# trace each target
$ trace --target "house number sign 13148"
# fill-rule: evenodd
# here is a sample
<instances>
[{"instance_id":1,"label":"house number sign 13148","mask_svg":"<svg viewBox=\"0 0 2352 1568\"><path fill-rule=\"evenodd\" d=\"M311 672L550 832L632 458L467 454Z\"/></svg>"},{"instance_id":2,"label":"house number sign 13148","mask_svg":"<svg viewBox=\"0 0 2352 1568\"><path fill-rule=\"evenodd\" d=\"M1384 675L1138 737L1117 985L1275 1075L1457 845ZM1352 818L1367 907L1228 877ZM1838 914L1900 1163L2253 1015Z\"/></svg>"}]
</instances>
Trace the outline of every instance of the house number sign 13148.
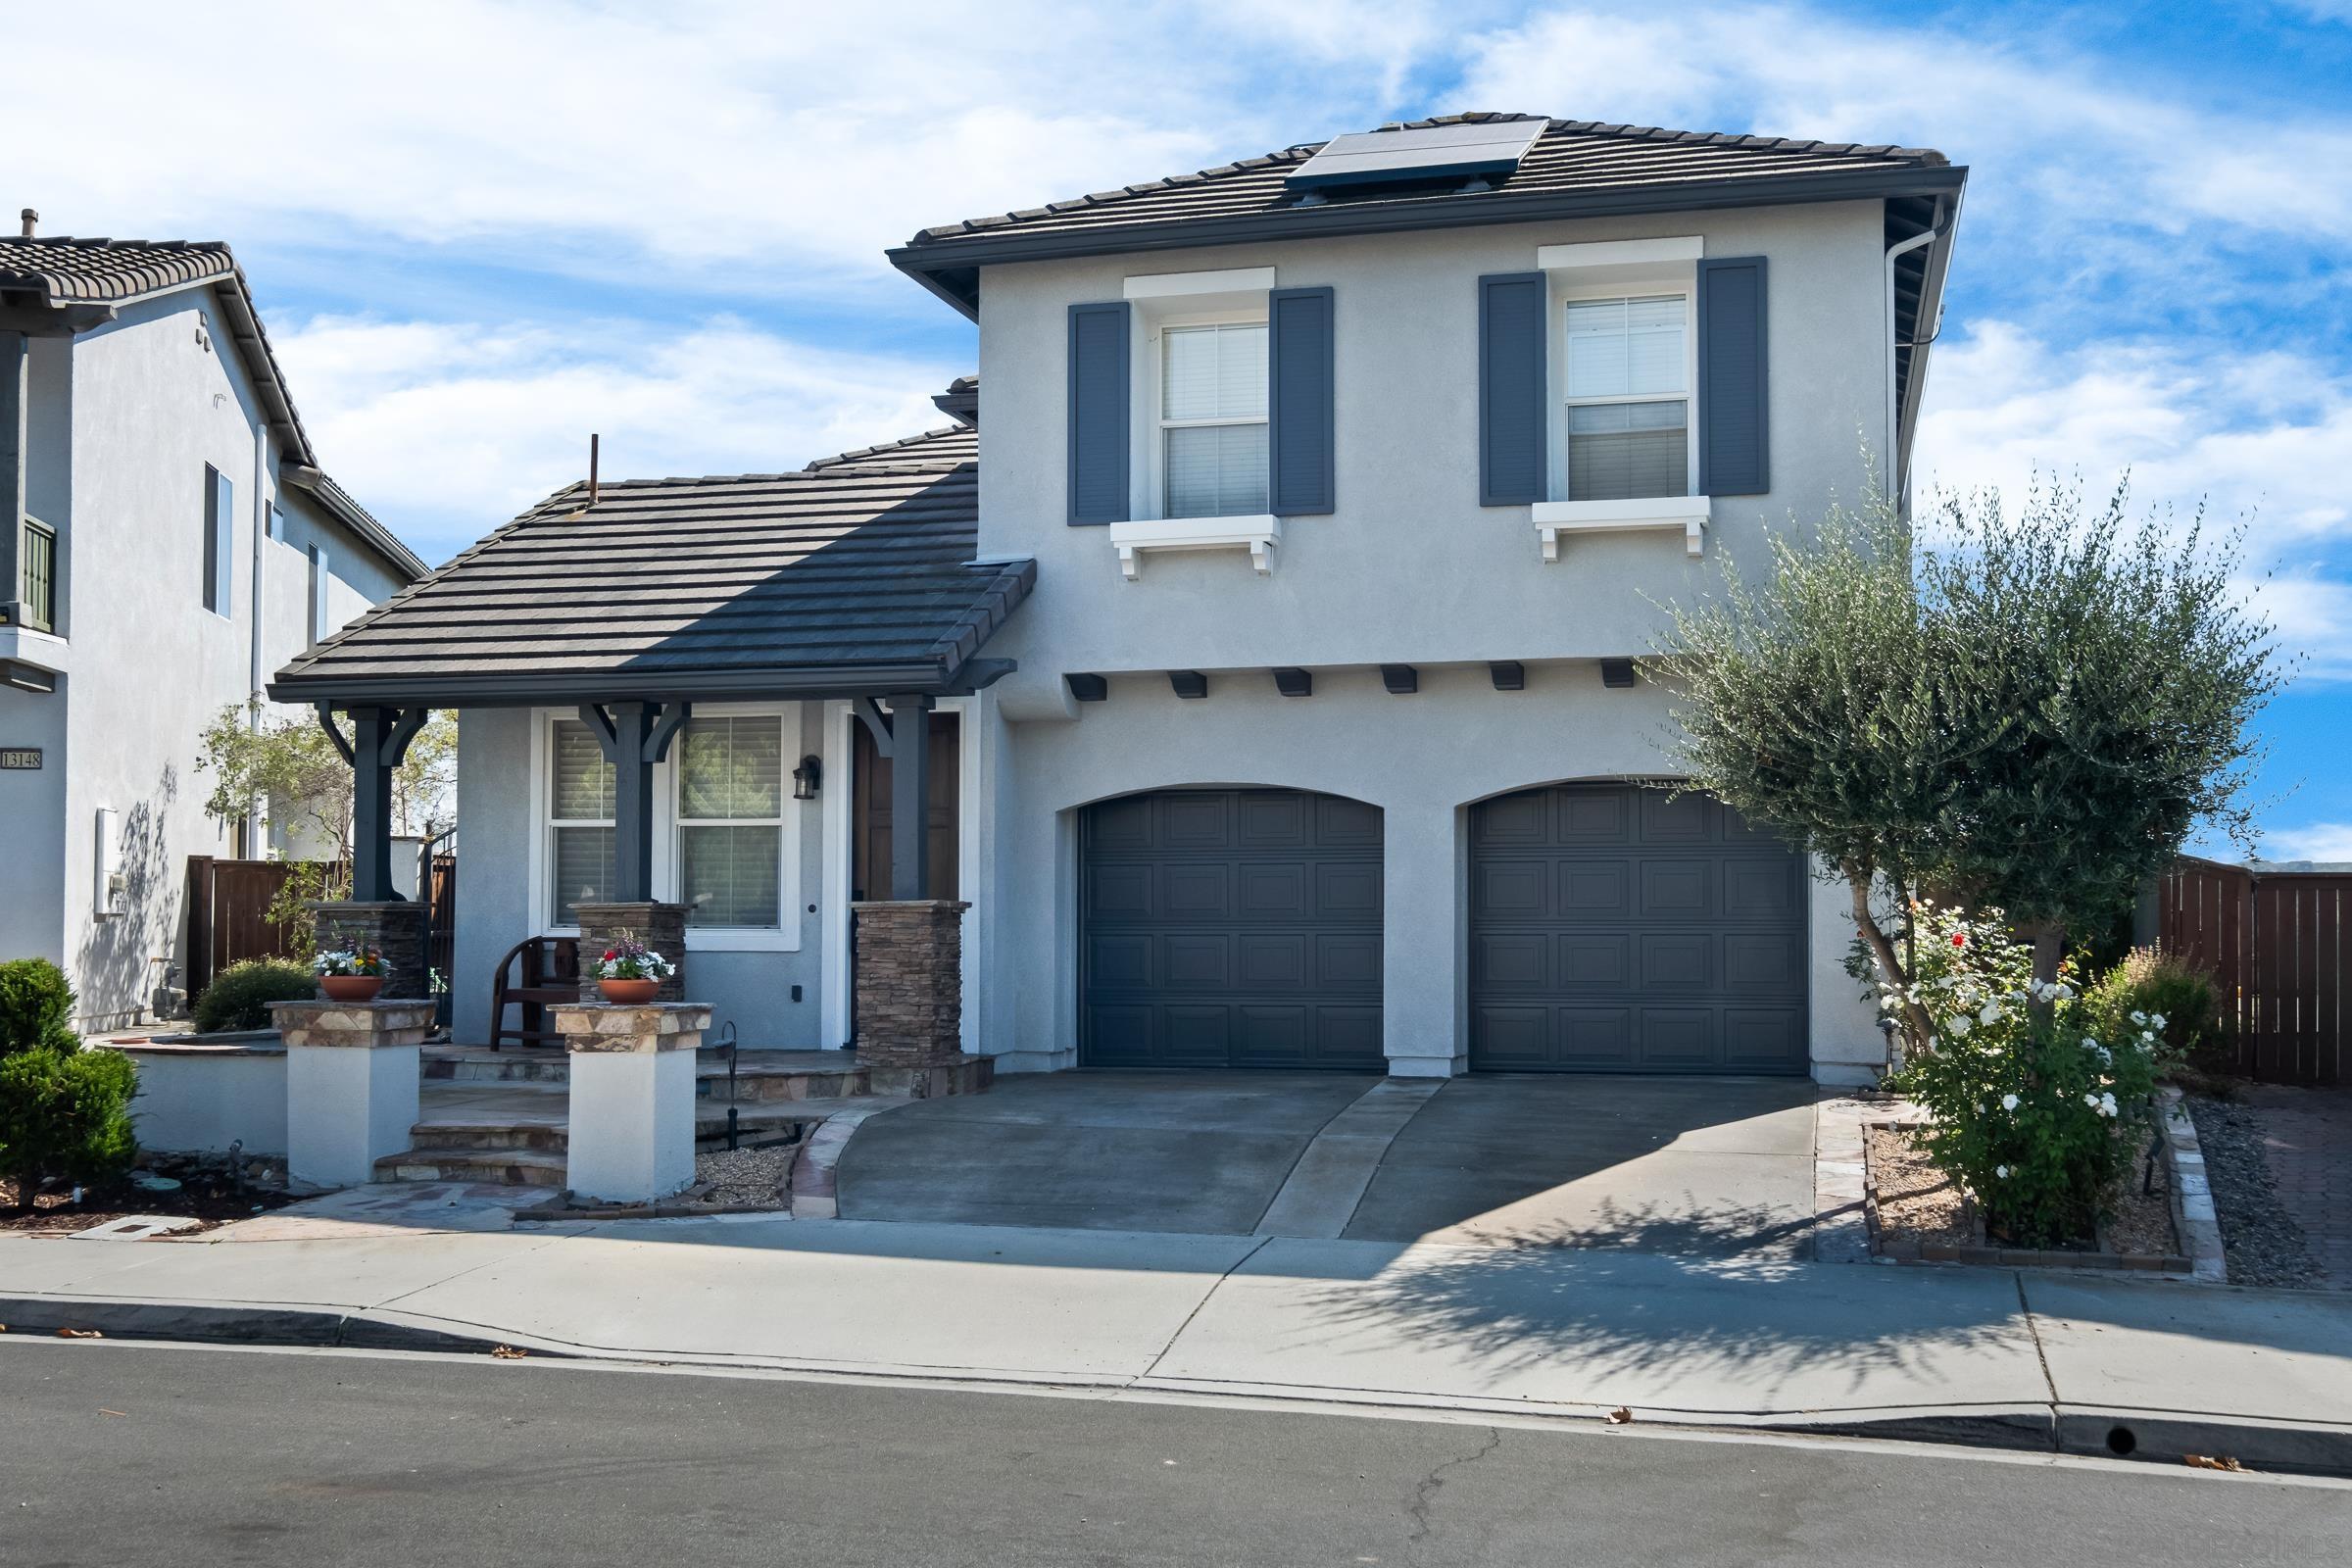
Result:
<instances>
[{"instance_id":1,"label":"house number sign 13148","mask_svg":"<svg viewBox=\"0 0 2352 1568\"><path fill-rule=\"evenodd\" d=\"M42 767L43 751L37 748L0 748L0 770L38 770Z\"/></svg>"}]
</instances>

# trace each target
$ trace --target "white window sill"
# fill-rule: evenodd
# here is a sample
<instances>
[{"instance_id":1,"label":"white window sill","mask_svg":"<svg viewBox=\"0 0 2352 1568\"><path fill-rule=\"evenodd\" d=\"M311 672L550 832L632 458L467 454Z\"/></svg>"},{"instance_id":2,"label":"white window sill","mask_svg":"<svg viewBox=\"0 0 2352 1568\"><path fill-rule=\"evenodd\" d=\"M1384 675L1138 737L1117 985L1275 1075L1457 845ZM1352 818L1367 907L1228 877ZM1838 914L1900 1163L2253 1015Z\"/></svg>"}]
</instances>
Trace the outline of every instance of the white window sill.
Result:
<instances>
[{"instance_id":1,"label":"white window sill","mask_svg":"<svg viewBox=\"0 0 2352 1568\"><path fill-rule=\"evenodd\" d=\"M67 639L29 627L0 623L0 662L21 662L51 673L70 673L70 643Z\"/></svg>"},{"instance_id":2,"label":"white window sill","mask_svg":"<svg viewBox=\"0 0 2352 1568\"><path fill-rule=\"evenodd\" d=\"M1695 558L1702 554L1704 528L1711 515L1710 499L1700 496L1615 501L1546 502L1533 506L1533 516L1546 564L1559 561L1560 536L1564 534L1654 530L1682 530L1688 556Z\"/></svg>"},{"instance_id":3,"label":"white window sill","mask_svg":"<svg viewBox=\"0 0 2352 1568\"><path fill-rule=\"evenodd\" d=\"M1111 523L1108 528L1109 540L1116 549L1123 576L1130 581L1139 579L1143 555L1152 551L1190 551L1232 548L1249 550L1254 569L1261 575L1271 572L1273 547L1280 541L1281 519L1271 514L1240 516L1143 520Z\"/></svg>"}]
</instances>

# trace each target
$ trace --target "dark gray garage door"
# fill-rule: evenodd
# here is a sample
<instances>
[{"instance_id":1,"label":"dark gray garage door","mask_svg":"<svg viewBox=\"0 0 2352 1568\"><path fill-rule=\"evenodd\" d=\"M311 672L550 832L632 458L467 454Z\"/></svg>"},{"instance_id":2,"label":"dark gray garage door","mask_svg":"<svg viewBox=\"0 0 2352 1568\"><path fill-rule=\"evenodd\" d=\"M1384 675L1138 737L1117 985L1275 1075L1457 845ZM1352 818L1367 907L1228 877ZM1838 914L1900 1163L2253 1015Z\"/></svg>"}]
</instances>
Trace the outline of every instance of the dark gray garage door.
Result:
<instances>
[{"instance_id":1,"label":"dark gray garage door","mask_svg":"<svg viewBox=\"0 0 2352 1568\"><path fill-rule=\"evenodd\" d=\"M1082 825L1081 1055L1088 1065L1380 1068L1382 1064L1382 818L1378 808L1339 798L1293 791L1187 790L1122 798L1087 808Z\"/></svg>"},{"instance_id":2,"label":"dark gray garage door","mask_svg":"<svg viewBox=\"0 0 2352 1568\"><path fill-rule=\"evenodd\" d=\"M1485 802L1472 810L1470 947L1471 1067L1495 1070L1763 1073L1801 1073L1807 1070L1805 872L1799 857L1712 799L1612 785L1548 787Z\"/></svg>"}]
</instances>

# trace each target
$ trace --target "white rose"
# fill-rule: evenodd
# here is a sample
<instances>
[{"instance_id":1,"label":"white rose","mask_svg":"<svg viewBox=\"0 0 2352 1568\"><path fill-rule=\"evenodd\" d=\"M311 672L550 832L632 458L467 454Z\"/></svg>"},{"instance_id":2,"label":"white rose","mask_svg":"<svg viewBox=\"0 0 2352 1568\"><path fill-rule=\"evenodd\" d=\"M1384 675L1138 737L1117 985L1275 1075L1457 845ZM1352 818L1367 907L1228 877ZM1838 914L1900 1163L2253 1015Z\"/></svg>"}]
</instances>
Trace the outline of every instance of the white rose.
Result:
<instances>
[{"instance_id":1,"label":"white rose","mask_svg":"<svg viewBox=\"0 0 2352 1568\"><path fill-rule=\"evenodd\" d=\"M2009 1168L2004 1164L2000 1165L1996 1165L1995 1172L1996 1177L2002 1179L2006 1179L2009 1173Z\"/></svg>"},{"instance_id":2,"label":"white rose","mask_svg":"<svg viewBox=\"0 0 2352 1568\"><path fill-rule=\"evenodd\" d=\"M1979 1013L1980 1021L1988 1026L1997 1022L2002 1015L1998 1002L1988 1002Z\"/></svg>"},{"instance_id":3,"label":"white rose","mask_svg":"<svg viewBox=\"0 0 2352 1568\"><path fill-rule=\"evenodd\" d=\"M1973 1026L1972 1021L1967 1015L1956 1015L1948 1021L1947 1028L1956 1037L1965 1037Z\"/></svg>"},{"instance_id":4,"label":"white rose","mask_svg":"<svg viewBox=\"0 0 2352 1568\"><path fill-rule=\"evenodd\" d=\"M2020 1103L2019 1097L2013 1093L2003 1095L2001 1102L2002 1108L2007 1111L2014 1111Z\"/></svg>"},{"instance_id":5,"label":"white rose","mask_svg":"<svg viewBox=\"0 0 2352 1568\"><path fill-rule=\"evenodd\" d=\"M2148 1016L2144 1011L2134 1010L2129 1015L2133 1024L2143 1026L2148 1023Z\"/></svg>"},{"instance_id":6,"label":"white rose","mask_svg":"<svg viewBox=\"0 0 2352 1568\"><path fill-rule=\"evenodd\" d=\"M2084 1050L2093 1051L2100 1049L2099 1044L2094 1038L2085 1037L2081 1041Z\"/></svg>"},{"instance_id":7,"label":"white rose","mask_svg":"<svg viewBox=\"0 0 2352 1568\"><path fill-rule=\"evenodd\" d=\"M2150 1022L2154 1029L2161 1030L2166 1027L2166 1018L2162 1013L2152 1015Z\"/></svg>"},{"instance_id":8,"label":"white rose","mask_svg":"<svg viewBox=\"0 0 2352 1568\"><path fill-rule=\"evenodd\" d=\"M2098 1095L2086 1093L2083 1098L2086 1105L2096 1109L2101 1104Z\"/></svg>"}]
</instances>

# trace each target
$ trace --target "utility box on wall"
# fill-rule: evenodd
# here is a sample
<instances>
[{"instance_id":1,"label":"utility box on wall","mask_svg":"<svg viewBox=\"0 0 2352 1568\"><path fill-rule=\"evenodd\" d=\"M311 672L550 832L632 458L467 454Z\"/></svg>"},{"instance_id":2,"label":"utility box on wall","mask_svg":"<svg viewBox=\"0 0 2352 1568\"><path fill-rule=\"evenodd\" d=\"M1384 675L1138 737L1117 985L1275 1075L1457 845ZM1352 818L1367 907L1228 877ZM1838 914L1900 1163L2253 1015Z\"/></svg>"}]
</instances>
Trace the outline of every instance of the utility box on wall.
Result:
<instances>
[{"instance_id":1,"label":"utility box on wall","mask_svg":"<svg viewBox=\"0 0 2352 1568\"><path fill-rule=\"evenodd\" d=\"M122 915L127 912L127 892L122 868L119 810L103 807L96 809L96 835L94 860L93 913L102 918Z\"/></svg>"}]
</instances>

